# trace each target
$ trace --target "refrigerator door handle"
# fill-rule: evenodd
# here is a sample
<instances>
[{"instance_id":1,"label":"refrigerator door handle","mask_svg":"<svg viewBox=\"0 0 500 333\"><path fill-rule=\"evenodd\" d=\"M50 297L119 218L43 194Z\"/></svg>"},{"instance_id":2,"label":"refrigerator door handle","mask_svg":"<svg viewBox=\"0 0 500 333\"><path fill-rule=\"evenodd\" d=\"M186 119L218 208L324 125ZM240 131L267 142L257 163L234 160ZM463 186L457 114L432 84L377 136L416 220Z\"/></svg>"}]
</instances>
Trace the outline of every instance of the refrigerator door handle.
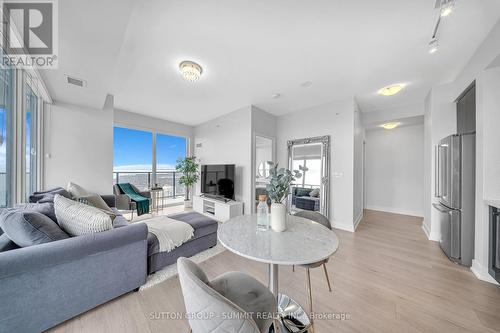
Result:
<instances>
[{"instance_id":1,"label":"refrigerator door handle","mask_svg":"<svg viewBox=\"0 0 500 333\"><path fill-rule=\"evenodd\" d=\"M449 172L450 172L449 168L448 155L449 153L447 145L440 145L440 155L442 160L443 158L443 161L440 160L440 168L441 172L440 177L440 197L447 197L448 195L449 177L450 177Z\"/></svg>"},{"instance_id":2,"label":"refrigerator door handle","mask_svg":"<svg viewBox=\"0 0 500 333\"><path fill-rule=\"evenodd\" d=\"M444 183L446 181L445 177L446 167L446 163L443 163L443 158L448 158L442 154L445 153L446 146L440 144L436 146L435 151L435 197L442 198L447 195L443 192L443 188L447 188Z\"/></svg>"},{"instance_id":3,"label":"refrigerator door handle","mask_svg":"<svg viewBox=\"0 0 500 333\"><path fill-rule=\"evenodd\" d=\"M439 145L436 145L435 148L435 174L434 191L435 197L440 198L439 185L440 180L439 178L440 162Z\"/></svg>"},{"instance_id":4,"label":"refrigerator door handle","mask_svg":"<svg viewBox=\"0 0 500 333\"><path fill-rule=\"evenodd\" d=\"M441 208L442 206L440 204L434 203L432 204L434 208L436 208L439 212L447 214L451 214L452 211L448 210L445 210Z\"/></svg>"}]
</instances>

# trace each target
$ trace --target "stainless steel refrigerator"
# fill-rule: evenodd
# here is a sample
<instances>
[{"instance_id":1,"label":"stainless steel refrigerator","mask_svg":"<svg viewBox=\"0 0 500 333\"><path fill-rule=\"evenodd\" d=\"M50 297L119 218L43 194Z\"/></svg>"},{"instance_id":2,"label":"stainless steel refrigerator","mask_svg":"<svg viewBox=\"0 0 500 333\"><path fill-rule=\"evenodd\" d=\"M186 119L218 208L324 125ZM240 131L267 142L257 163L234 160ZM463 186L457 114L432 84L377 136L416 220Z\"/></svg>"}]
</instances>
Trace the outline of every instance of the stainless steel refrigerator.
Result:
<instances>
[{"instance_id":1,"label":"stainless steel refrigerator","mask_svg":"<svg viewBox=\"0 0 500 333\"><path fill-rule=\"evenodd\" d=\"M474 252L475 197L475 134L463 134L459 135L452 135L442 139L436 147L435 194L439 201L433 204L434 208L438 211L441 231L440 245L445 254L453 261L466 266L471 266Z\"/></svg>"}]
</instances>

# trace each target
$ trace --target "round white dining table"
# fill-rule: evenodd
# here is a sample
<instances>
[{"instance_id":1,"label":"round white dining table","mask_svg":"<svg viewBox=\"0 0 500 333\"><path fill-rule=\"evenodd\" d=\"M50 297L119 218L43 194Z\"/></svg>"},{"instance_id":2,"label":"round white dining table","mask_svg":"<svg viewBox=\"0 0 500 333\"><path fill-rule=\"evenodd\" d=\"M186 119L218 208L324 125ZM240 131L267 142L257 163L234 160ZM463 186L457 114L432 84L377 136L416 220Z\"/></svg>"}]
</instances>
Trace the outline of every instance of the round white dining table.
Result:
<instances>
[{"instance_id":1,"label":"round white dining table","mask_svg":"<svg viewBox=\"0 0 500 333\"><path fill-rule=\"evenodd\" d=\"M315 263L328 258L337 251L339 244L338 238L334 232L322 225L311 220L287 214L286 230L282 232L276 232L271 229L263 231L257 229L257 215L251 215L241 215L221 224L218 231L218 240L228 250L240 256L269 265L269 289L276 296L278 304L278 311L281 317L292 316L299 319L304 325L310 325L309 316L298 303L288 296L278 291L278 265L302 265Z\"/></svg>"}]
</instances>

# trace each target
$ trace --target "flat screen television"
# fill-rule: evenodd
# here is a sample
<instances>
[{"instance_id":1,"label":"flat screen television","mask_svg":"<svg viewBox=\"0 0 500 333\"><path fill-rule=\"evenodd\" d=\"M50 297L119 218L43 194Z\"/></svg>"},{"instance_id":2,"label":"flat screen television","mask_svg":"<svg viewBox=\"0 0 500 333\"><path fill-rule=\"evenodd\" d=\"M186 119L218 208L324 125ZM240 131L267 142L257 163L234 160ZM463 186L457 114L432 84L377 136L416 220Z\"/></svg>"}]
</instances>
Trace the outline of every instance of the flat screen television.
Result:
<instances>
[{"instance_id":1,"label":"flat screen television","mask_svg":"<svg viewBox=\"0 0 500 333\"><path fill-rule=\"evenodd\" d=\"M234 197L235 169L235 165L201 165L201 191L203 194L211 197L229 199L234 200L235 196Z\"/></svg>"}]
</instances>

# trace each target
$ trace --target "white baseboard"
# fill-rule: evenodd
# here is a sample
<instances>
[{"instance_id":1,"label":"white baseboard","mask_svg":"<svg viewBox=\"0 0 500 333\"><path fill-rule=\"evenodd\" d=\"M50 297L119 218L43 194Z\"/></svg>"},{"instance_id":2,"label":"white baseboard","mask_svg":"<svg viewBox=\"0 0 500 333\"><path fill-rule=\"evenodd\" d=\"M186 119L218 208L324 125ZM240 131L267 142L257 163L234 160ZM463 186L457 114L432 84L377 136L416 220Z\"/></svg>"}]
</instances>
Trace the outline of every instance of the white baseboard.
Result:
<instances>
[{"instance_id":1,"label":"white baseboard","mask_svg":"<svg viewBox=\"0 0 500 333\"><path fill-rule=\"evenodd\" d=\"M379 211L387 212L397 214L406 215L410 216L423 217L423 212L406 210L396 208L388 207L376 206L370 205L366 207L365 208L365 209Z\"/></svg>"},{"instance_id":2,"label":"white baseboard","mask_svg":"<svg viewBox=\"0 0 500 333\"><path fill-rule=\"evenodd\" d=\"M356 229L362 220L363 216L363 212L361 212L358 216L354 222L354 230L356 230Z\"/></svg>"},{"instance_id":3,"label":"white baseboard","mask_svg":"<svg viewBox=\"0 0 500 333\"><path fill-rule=\"evenodd\" d=\"M422 223L422 226L421 227L425 234L428 239L430 240L430 231L429 231L427 226L424 220Z\"/></svg>"},{"instance_id":4,"label":"white baseboard","mask_svg":"<svg viewBox=\"0 0 500 333\"><path fill-rule=\"evenodd\" d=\"M355 230L352 223L345 223L337 221L333 221L332 226L334 229L338 229L351 232L354 232Z\"/></svg>"},{"instance_id":5,"label":"white baseboard","mask_svg":"<svg viewBox=\"0 0 500 333\"><path fill-rule=\"evenodd\" d=\"M421 227L424 232L426 236L429 240L439 242L440 238L440 235L435 233L430 232L427 225L424 220Z\"/></svg>"},{"instance_id":6,"label":"white baseboard","mask_svg":"<svg viewBox=\"0 0 500 333\"><path fill-rule=\"evenodd\" d=\"M473 258L472 263L471 270L476 277L481 280L487 282L498 285L498 282L488 273L488 269L482 265L477 261Z\"/></svg>"}]
</instances>

